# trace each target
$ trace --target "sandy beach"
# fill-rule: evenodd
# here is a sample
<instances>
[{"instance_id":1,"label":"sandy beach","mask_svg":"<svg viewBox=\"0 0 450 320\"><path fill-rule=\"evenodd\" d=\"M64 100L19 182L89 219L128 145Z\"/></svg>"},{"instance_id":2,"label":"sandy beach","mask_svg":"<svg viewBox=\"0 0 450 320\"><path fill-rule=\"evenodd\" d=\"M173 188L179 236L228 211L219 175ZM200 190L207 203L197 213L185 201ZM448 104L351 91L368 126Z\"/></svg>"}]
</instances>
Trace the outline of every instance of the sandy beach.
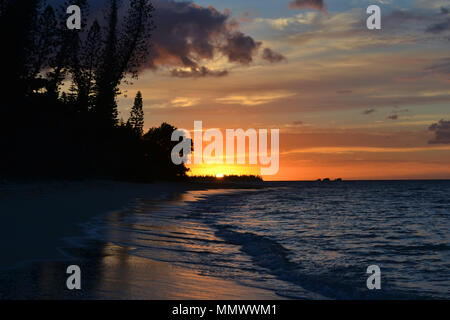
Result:
<instances>
[{"instance_id":1,"label":"sandy beach","mask_svg":"<svg viewBox=\"0 0 450 320\"><path fill-rule=\"evenodd\" d=\"M105 181L67 182L54 181L56 182L6 182L0 183L0 209L2 222L0 226L0 243L2 255L0 262L0 268L13 267L17 264L32 260L53 260L62 257L57 248L63 245L62 238L79 235L81 231L79 224L84 222L97 215L122 208L135 198L144 196L156 199L163 199L171 193L181 192L188 189L187 185L180 184L139 184Z\"/></svg>"},{"instance_id":2,"label":"sandy beach","mask_svg":"<svg viewBox=\"0 0 450 320\"><path fill-rule=\"evenodd\" d=\"M194 200L185 197L189 190L203 190L205 186L170 183L138 184L106 181L90 181L86 182L48 182L4 183L0 184L0 209L2 222L0 226L1 259L0 292L0 299L242 299L246 298L263 299L275 299L279 297L269 291L241 285L234 281L229 281L208 275L203 275L183 267L130 254L130 248L100 241L91 241L81 247L71 247L66 240L83 234L83 224L96 217L107 216L124 208L136 199L143 197L156 203L172 201L173 205L182 200ZM71 263L80 265L83 273L83 288L79 291L70 291L65 287L66 269Z\"/></svg>"}]
</instances>

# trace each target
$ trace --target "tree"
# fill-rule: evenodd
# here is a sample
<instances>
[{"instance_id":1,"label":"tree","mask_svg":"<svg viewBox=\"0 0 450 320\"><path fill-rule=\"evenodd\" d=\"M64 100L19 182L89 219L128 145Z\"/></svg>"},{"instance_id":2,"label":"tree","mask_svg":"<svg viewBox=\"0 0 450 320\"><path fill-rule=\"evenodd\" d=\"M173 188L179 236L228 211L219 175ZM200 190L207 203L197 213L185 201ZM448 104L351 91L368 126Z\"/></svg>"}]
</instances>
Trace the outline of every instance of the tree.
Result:
<instances>
[{"instance_id":1,"label":"tree","mask_svg":"<svg viewBox=\"0 0 450 320\"><path fill-rule=\"evenodd\" d=\"M117 1L112 0L107 20L108 24L102 57L102 61L96 75L96 104L95 109L100 118L99 121L103 121L106 126L115 126L117 123L117 110L116 97L119 92L118 87L126 75L136 76L139 68L145 60L148 55L148 50L150 37L150 33L153 29L153 23L151 14L154 9L149 0L130 0L130 4L127 16L121 33L119 32L118 21L118 6Z\"/></svg>"},{"instance_id":2,"label":"tree","mask_svg":"<svg viewBox=\"0 0 450 320\"><path fill-rule=\"evenodd\" d=\"M179 143L171 140L172 134L177 128L167 123L163 123L159 128L152 128L143 136L144 144L144 156L149 163L144 167L148 171L144 174L153 178L162 179L174 179L187 176L185 175L189 170L184 164L176 165L171 160L172 149Z\"/></svg>"},{"instance_id":3,"label":"tree","mask_svg":"<svg viewBox=\"0 0 450 320\"><path fill-rule=\"evenodd\" d=\"M102 52L102 60L96 74L96 98L95 113L97 114L97 118L101 127L109 126L111 127L116 125L118 112L117 111L116 96L119 91L118 87L120 80L118 75L117 46L117 41L118 7L117 0L112 0L107 18L108 26L106 29L106 38Z\"/></svg>"},{"instance_id":4,"label":"tree","mask_svg":"<svg viewBox=\"0 0 450 320\"><path fill-rule=\"evenodd\" d=\"M34 40L33 53L31 61L32 67L32 75L38 75L40 71L44 68L48 67L49 59L52 53L55 49L55 44L57 40L56 36L57 22L55 13L53 7L47 5L46 7L38 19L38 23L36 35Z\"/></svg>"},{"instance_id":5,"label":"tree","mask_svg":"<svg viewBox=\"0 0 450 320\"><path fill-rule=\"evenodd\" d=\"M47 92L49 96L55 99L58 99L59 88L66 76L68 71L70 71L70 65L74 56L78 51L80 41L79 32L78 30L69 30L66 25L66 21L67 15L66 10L68 3L66 2L64 6L60 7L58 14L57 36L55 43L57 47L55 55L49 60L50 71L47 74ZM77 0L71 4L75 4L82 8L82 9L86 7L86 0ZM84 27L84 19L82 24Z\"/></svg>"},{"instance_id":6,"label":"tree","mask_svg":"<svg viewBox=\"0 0 450 320\"><path fill-rule=\"evenodd\" d=\"M9 106L9 103L17 103L17 97L23 98L31 93L29 80L35 78L34 69L32 65L32 56L35 51L35 38L37 31L39 12L43 2L39 0L31 0L29 1L2 1L1 5L0 36L4 45L2 47L2 58L0 61L0 69L4 78L7 79L2 88L7 94L3 95L5 106Z\"/></svg>"},{"instance_id":7,"label":"tree","mask_svg":"<svg viewBox=\"0 0 450 320\"><path fill-rule=\"evenodd\" d=\"M71 66L71 71L73 82L73 91L75 95L75 99L79 109L90 110L93 108L93 100L95 81L95 74L99 67L101 47L101 28L97 20L94 20L89 30L84 43L77 48L78 51L73 55Z\"/></svg>"},{"instance_id":8,"label":"tree","mask_svg":"<svg viewBox=\"0 0 450 320\"><path fill-rule=\"evenodd\" d=\"M5 102L0 104L0 117L8 120L0 128L0 147L4 155L0 160L0 177L73 178L95 177L128 179L149 181L155 178L169 178L183 176L187 169L183 166L175 166L171 161L170 153L172 126L166 124L154 130L144 139L142 135L144 120L142 96L140 91L136 96L127 126L122 122L118 125L116 100L121 82L137 76L148 54L150 34L154 27L151 17L153 8L149 0L130 0L125 2L129 5L123 21L119 21L119 0L108 1L109 10L103 26L83 13L82 30L69 30L66 25L68 3L87 8L86 0L69 0L59 7L45 6L45 0L0 0L0 36L8 45L3 48L0 69L8 80L3 88ZM89 20L90 26L84 27Z\"/></svg>"},{"instance_id":9,"label":"tree","mask_svg":"<svg viewBox=\"0 0 450 320\"><path fill-rule=\"evenodd\" d=\"M140 67L146 60L149 54L149 42L151 37L151 33L155 27L152 18L153 7L149 0L130 0L130 4L127 17L126 17L124 25L124 31L121 35L119 43L119 50L121 65L121 71L130 73L134 77L136 77Z\"/></svg>"},{"instance_id":10,"label":"tree","mask_svg":"<svg viewBox=\"0 0 450 320\"><path fill-rule=\"evenodd\" d=\"M144 119L143 102L142 95L140 91L138 91L135 98L134 103L134 104L131 110L129 119L128 120L127 125L129 125L138 136L142 136L143 133Z\"/></svg>"}]
</instances>

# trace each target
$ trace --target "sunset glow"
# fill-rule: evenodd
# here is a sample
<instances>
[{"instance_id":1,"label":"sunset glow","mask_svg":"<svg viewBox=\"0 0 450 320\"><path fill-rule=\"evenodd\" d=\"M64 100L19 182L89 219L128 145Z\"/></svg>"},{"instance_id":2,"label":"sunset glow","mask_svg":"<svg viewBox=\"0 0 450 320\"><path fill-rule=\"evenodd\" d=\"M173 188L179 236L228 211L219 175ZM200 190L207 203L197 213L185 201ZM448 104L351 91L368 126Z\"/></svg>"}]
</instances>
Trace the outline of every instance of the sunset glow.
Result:
<instances>
[{"instance_id":1,"label":"sunset glow","mask_svg":"<svg viewBox=\"0 0 450 320\"><path fill-rule=\"evenodd\" d=\"M450 257L448 249L450 213L450 0L76 0L0 0L3 90L0 112L3 122L0 128L0 234L1 252L0 301L53 300L118 300L145 301L143 314L159 319L202 319L223 318L284 319L288 313L303 315L306 300L336 301L329 310L336 311L340 301L444 301L450 299ZM314 302L311 313L323 310Z\"/></svg>"},{"instance_id":2,"label":"sunset glow","mask_svg":"<svg viewBox=\"0 0 450 320\"><path fill-rule=\"evenodd\" d=\"M171 54L161 55L165 64L158 72L147 68L133 86L128 87L128 96L118 98L124 114L138 88L143 88L146 128L156 126L168 119L177 127L192 130L194 121L203 120L204 129L217 128L223 132L227 129L280 128L280 170L276 176L263 177L267 180L313 180L325 177L340 177L344 179L450 179L449 119L450 113L448 30L437 29L438 23L447 21L449 13L442 6L445 1L384 2L381 6L383 17L382 31L367 30L365 23L366 7L359 2L349 5L350 1L329 1L325 11L314 8L293 8L282 2L274 11L274 1L258 1L258 12L254 11L253 2L210 0L199 3L205 11L210 5L239 22L239 31L260 44L241 61L230 59L224 52L197 61L204 69L186 66ZM244 174L260 174L256 167L201 164L191 166L191 175ZM200 51L193 47L187 56L194 60ZM168 75L165 68L177 70ZM250 12L252 17L240 19Z\"/></svg>"},{"instance_id":3,"label":"sunset glow","mask_svg":"<svg viewBox=\"0 0 450 320\"><path fill-rule=\"evenodd\" d=\"M188 175L195 176L214 176L218 177L222 174L222 177L226 175L259 175L259 168L257 167L246 166L232 165L210 165L205 164L201 165L190 165L188 166L191 170Z\"/></svg>"}]
</instances>

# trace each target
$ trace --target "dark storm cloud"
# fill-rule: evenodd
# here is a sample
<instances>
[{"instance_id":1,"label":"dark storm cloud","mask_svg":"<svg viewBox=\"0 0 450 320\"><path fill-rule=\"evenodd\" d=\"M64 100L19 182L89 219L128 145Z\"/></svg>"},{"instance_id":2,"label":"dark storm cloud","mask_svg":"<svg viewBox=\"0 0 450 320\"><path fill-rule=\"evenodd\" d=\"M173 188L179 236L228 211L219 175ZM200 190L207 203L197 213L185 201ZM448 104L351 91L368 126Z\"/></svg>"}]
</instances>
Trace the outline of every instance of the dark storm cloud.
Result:
<instances>
[{"instance_id":1,"label":"dark storm cloud","mask_svg":"<svg viewBox=\"0 0 450 320\"><path fill-rule=\"evenodd\" d=\"M325 9L325 5L324 0L292 0L289 5L291 9L315 9L321 11Z\"/></svg>"},{"instance_id":2,"label":"dark storm cloud","mask_svg":"<svg viewBox=\"0 0 450 320\"><path fill-rule=\"evenodd\" d=\"M269 48L265 48L263 52L262 58L267 61L271 63L276 63L281 62L286 60L286 58L281 54L274 52L273 50Z\"/></svg>"},{"instance_id":3,"label":"dark storm cloud","mask_svg":"<svg viewBox=\"0 0 450 320\"><path fill-rule=\"evenodd\" d=\"M186 1L162 0L152 0L155 9L153 16L156 27L152 36L150 53L146 64L141 68L155 70L161 67L175 68L170 72L175 77L204 77L209 76L218 77L228 75L227 71L213 71L203 67L204 62L212 60L221 55L225 56L229 62L247 65L253 61L262 43L239 31L239 22L231 17L229 10L221 12L211 6L203 7L192 2ZM108 3L104 0L96 0L92 5L96 8L108 8ZM123 7L127 7L127 1L122 1ZM187 68L191 71L184 70L179 68Z\"/></svg>"},{"instance_id":4,"label":"dark storm cloud","mask_svg":"<svg viewBox=\"0 0 450 320\"><path fill-rule=\"evenodd\" d=\"M184 78L192 78L213 77L222 77L228 75L228 71L227 70L215 71L209 69L203 66L202 67L196 68L191 68L190 70L174 69L171 71L171 75L175 77Z\"/></svg>"},{"instance_id":5,"label":"dark storm cloud","mask_svg":"<svg viewBox=\"0 0 450 320\"><path fill-rule=\"evenodd\" d=\"M155 7L154 18L157 28L154 33L153 38L153 48L148 67L155 68L162 65L168 65L198 68L198 61L202 59L213 59L216 48L213 40L220 36L229 32L229 16L216 10L212 7L206 8L194 5L189 2L179 2L171 1L157 0L152 2Z\"/></svg>"},{"instance_id":6,"label":"dark storm cloud","mask_svg":"<svg viewBox=\"0 0 450 320\"><path fill-rule=\"evenodd\" d=\"M448 121L441 119L438 123L432 124L429 128L430 131L434 132L435 136L434 139L429 141L429 144L450 144L450 121Z\"/></svg>"},{"instance_id":7,"label":"dark storm cloud","mask_svg":"<svg viewBox=\"0 0 450 320\"><path fill-rule=\"evenodd\" d=\"M256 42L253 38L242 33L243 32L235 31L237 32L230 33L227 38L226 44L220 48L220 51L227 56L230 62L237 62L243 64L248 64L253 61L253 57L256 52L259 48L263 42Z\"/></svg>"},{"instance_id":8,"label":"dark storm cloud","mask_svg":"<svg viewBox=\"0 0 450 320\"><path fill-rule=\"evenodd\" d=\"M185 67L191 68L191 71L181 71L177 69L171 72L172 76L183 77L204 77L209 76L218 77L228 75L227 71L212 71L201 66L203 60L211 60L220 55L227 57L228 62L246 65L253 61L262 43L243 33L238 30L239 24L231 18L229 11L220 12L211 6L203 7L187 1L176 2L172 0L154 0L153 3L156 9L154 15L155 23L157 27L153 37L153 48L149 63L147 67L155 69L160 66Z\"/></svg>"}]
</instances>

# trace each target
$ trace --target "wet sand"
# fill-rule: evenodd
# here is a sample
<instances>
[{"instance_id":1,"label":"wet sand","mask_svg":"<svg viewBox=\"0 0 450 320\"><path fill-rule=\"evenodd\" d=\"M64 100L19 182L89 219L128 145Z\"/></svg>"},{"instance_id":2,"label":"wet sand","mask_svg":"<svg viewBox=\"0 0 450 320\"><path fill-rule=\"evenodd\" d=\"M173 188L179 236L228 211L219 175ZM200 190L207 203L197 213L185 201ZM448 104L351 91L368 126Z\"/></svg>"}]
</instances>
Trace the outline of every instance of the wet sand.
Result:
<instances>
[{"instance_id":1,"label":"wet sand","mask_svg":"<svg viewBox=\"0 0 450 320\"><path fill-rule=\"evenodd\" d=\"M188 189L188 185L163 183L153 184L138 184L106 181L66 182L57 181L55 182L46 182L0 183L0 268L8 268L27 261L36 260L54 260L62 257L59 248L64 245L63 238L80 235L82 231L80 224L97 215L122 208L135 198L143 196L161 199L171 192L181 192Z\"/></svg>"},{"instance_id":2,"label":"wet sand","mask_svg":"<svg viewBox=\"0 0 450 320\"><path fill-rule=\"evenodd\" d=\"M81 224L98 215L124 207L131 201L141 196L151 197L154 201L165 201L175 194L181 194L190 189L206 189L200 185L172 184L154 184L144 185L99 181L86 183L23 184L1 185L0 206L2 222L0 230L2 256L0 260L0 299L195 299L280 299L271 291L241 285L235 281L222 279L197 273L187 268L130 254L133 249L94 240L85 240L83 244L75 247L67 245L63 238L83 235ZM82 273L82 289L71 291L66 288L66 268L72 264L80 265Z\"/></svg>"},{"instance_id":3,"label":"wet sand","mask_svg":"<svg viewBox=\"0 0 450 320\"><path fill-rule=\"evenodd\" d=\"M266 290L244 286L235 282L195 273L191 270L164 262L141 258L128 253L126 248L106 243L92 242L82 249L78 248L71 249L75 259L56 262L36 262L20 268L8 270L0 275L0 299L101 299L126 300L130 299L143 300L195 300L214 299L218 300L267 299L281 299L273 293ZM67 290L66 285L66 268L73 263L79 264L82 272L81 290Z\"/></svg>"}]
</instances>

